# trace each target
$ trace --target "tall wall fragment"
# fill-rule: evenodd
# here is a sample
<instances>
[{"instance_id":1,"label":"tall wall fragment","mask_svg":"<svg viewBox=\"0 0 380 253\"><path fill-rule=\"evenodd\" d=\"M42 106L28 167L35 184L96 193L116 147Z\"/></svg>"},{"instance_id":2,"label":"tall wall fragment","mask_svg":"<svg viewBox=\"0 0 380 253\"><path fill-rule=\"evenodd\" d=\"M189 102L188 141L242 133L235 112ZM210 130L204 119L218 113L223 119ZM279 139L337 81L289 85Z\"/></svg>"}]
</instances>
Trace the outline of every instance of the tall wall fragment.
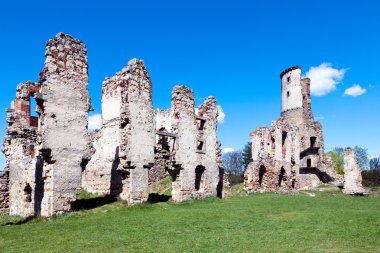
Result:
<instances>
[{"instance_id":1,"label":"tall wall fragment","mask_svg":"<svg viewBox=\"0 0 380 253\"><path fill-rule=\"evenodd\" d=\"M351 149L346 149L344 152L344 184L343 193L351 195L364 195L368 194L368 192L362 185L362 179L361 170L356 159L356 155L355 150Z\"/></svg>"},{"instance_id":2,"label":"tall wall fragment","mask_svg":"<svg viewBox=\"0 0 380 253\"><path fill-rule=\"evenodd\" d=\"M173 165L171 173L173 176L173 186L172 197L174 201L180 202L192 198L200 198L221 195L218 191L218 184L222 183L219 176L218 156L216 135L217 119L218 113L215 99L211 97L207 98L203 104L198 109L198 114L195 114L194 105L195 107L193 91L185 86L177 86L173 89L172 96L172 117L171 124L173 133L176 134L176 142L173 161Z\"/></svg>"},{"instance_id":3,"label":"tall wall fragment","mask_svg":"<svg viewBox=\"0 0 380 253\"><path fill-rule=\"evenodd\" d=\"M37 161L38 150L37 145L37 134L38 118L31 116L31 101L38 92L39 88L39 84L30 81L17 85L16 97L12 104L12 108L7 109L7 130L3 145L3 149L6 159L6 172L9 177L9 187L5 187L9 189L9 213L13 215L27 216L31 216L35 214L37 192L38 190L36 176L38 172Z\"/></svg>"},{"instance_id":4,"label":"tall wall fragment","mask_svg":"<svg viewBox=\"0 0 380 253\"><path fill-rule=\"evenodd\" d=\"M122 72L125 77L123 81L128 88L122 94L122 101L120 121L121 134L120 153L120 166L119 170L122 176L123 182L123 188L120 197L131 205L146 202L149 196L148 181L148 171L154 164L154 145L155 141L154 120L154 114L152 102L152 85L143 61L134 58Z\"/></svg>"},{"instance_id":5,"label":"tall wall fragment","mask_svg":"<svg viewBox=\"0 0 380 253\"><path fill-rule=\"evenodd\" d=\"M146 202L149 196L148 185L148 170L154 165L154 145L155 141L154 114L152 103L152 85L147 71L142 60L133 59L129 61L128 66L111 78L107 78L103 83L102 98L103 127L100 131L94 134L94 147L96 151L83 173L83 187L89 191L96 193L118 195L130 205Z\"/></svg>"},{"instance_id":6,"label":"tall wall fragment","mask_svg":"<svg viewBox=\"0 0 380 253\"><path fill-rule=\"evenodd\" d=\"M42 159L44 186L44 191L41 201L41 214L45 217L71 210L71 205L81 188L81 176L82 168L90 158L89 148L90 144L87 131L88 119L88 112L91 108L87 85L88 79L87 51L84 43L60 32L54 39L48 41L45 54L46 59L44 68L40 74L40 92L42 97L41 106L40 127L38 133L39 148Z\"/></svg>"}]
</instances>

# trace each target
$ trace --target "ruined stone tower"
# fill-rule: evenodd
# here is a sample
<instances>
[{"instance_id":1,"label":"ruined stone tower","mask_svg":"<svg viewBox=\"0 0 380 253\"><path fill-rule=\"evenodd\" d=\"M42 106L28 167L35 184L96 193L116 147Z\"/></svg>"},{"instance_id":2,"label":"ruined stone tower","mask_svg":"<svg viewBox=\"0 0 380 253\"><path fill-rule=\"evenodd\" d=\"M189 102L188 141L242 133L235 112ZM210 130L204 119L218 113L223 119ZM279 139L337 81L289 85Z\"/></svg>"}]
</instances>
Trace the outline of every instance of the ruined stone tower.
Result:
<instances>
[{"instance_id":1,"label":"ruined stone tower","mask_svg":"<svg viewBox=\"0 0 380 253\"><path fill-rule=\"evenodd\" d=\"M322 128L321 124L315 121L311 110L310 79L301 77L301 68L297 66L284 70L280 75L281 83L281 116L277 121L272 123L270 128L263 127L251 133L252 149L253 162L249 165L245 175L245 188L249 191L265 191L296 192L298 189L318 187L322 182L329 183L327 182L341 183L342 179L339 175L337 175L328 156L324 154L324 146Z\"/></svg>"}]
</instances>

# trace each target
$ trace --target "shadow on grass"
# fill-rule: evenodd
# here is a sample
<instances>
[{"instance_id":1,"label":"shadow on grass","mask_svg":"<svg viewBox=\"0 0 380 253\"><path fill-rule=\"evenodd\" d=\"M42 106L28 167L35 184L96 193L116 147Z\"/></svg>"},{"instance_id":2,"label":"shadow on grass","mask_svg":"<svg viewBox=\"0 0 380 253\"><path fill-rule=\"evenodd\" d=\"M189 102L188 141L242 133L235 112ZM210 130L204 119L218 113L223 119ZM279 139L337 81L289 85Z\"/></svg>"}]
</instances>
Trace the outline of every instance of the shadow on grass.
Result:
<instances>
[{"instance_id":1,"label":"shadow on grass","mask_svg":"<svg viewBox=\"0 0 380 253\"><path fill-rule=\"evenodd\" d=\"M150 195L149 193L148 203L154 204L155 203L164 202L168 202L171 197L172 196L166 195L164 195L155 193L151 193Z\"/></svg>"},{"instance_id":2,"label":"shadow on grass","mask_svg":"<svg viewBox=\"0 0 380 253\"><path fill-rule=\"evenodd\" d=\"M113 196L100 196L102 197L98 197L86 199L78 199L74 202L72 204L72 210L75 211L85 210L92 209L99 207L104 205L113 203L117 201L117 198Z\"/></svg>"},{"instance_id":3,"label":"shadow on grass","mask_svg":"<svg viewBox=\"0 0 380 253\"><path fill-rule=\"evenodd\" d=\"M21 225L27 223L32 220L36 218L34 217L26 217L28 218L19 217L7 216L9 217L5 219L7 220L1 219L0 226L15 225Z\"/></svg>"}]
</instances>

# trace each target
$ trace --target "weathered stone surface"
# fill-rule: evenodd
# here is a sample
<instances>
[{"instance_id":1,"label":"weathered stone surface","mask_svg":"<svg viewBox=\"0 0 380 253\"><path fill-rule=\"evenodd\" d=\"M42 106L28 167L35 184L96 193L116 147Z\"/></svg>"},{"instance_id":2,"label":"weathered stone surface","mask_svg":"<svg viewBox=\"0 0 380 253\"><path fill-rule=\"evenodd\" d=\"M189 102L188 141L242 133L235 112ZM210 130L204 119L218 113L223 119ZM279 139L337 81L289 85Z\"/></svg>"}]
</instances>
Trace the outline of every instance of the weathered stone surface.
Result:
<instances>
[{"instance_id":1,"label":"weathered stone surface","mask_svg":"<svg viewBox=\"0 0 380 253\"><path fill-rule=\"evenodd\" d=\"M18 85L12 108L7 109L7 134L2 146L7 159L5 172L0 174L0 212L26 216L50 216L70 211L78 193L82 187L91 192L109 195L117 195L129 205L146 202L149 196L148 185L168 175L173 176L173 200L180 201L191 198L201 198L209 196L221 196L223 176L220 145L216 139L217 118L218 114L215 98L211 97L207 98L195 114L193 92L184 86L174 87L172 106L170 110L154 112L152 102L152 86L150 78L142 60L132 59L122 71L104 81L102 91L102 128L88 135L88 111L92 109L87 87L88 79L87 51L84 43L60 32L55 38L47 42L45 64L38 83L28 82ZM31 117L30 99L36 99L38 117Z\"/></svg>"},{"instance_id":2,"label":"weathered stone surface","mask_svg":"<svg viewBox=\"0 0 380 253\"><path fill-rule=\"evenodd\" d=\"M298 191L299 166L300 162L299 157L300 150L299 143L299 138L298 128L283 124L280 122L272 122L271 128L263 127L260 128L251 134L252 150L252 161L245 173L245 189L248 191L257 192L283 192L294 193Z\"/></svg>"},{"instance_id":3,"label":"weathered stone surface","mask_svg":"<svg viewBox=\"0 0 380 253\"><path fill-rule=\"evenodd\" d=\"M81 168L90 158L90 143L87 131L87 113L91 107L87 87L87 65L86 48L84 44L68 35L59 32L55 38L47 42L46 51L46 61L38 83L28 82L18 85L12 108L7 109L7 134L4 141L4 151L6 158L6 170L9 174L9 213L14 215L29 216L50 216L70 210L73 201L81 188ZM38 117L32 117L30 113L30 99L36 99Z\"/></svg>"},{"instance_id":4,"label":"weathered stone surface","mask_svg":"<svg viewBox=\"0 0 380 253\"><path fill-rule=\"evenodd\" d=\"M173 200L178 202L192 198L201 198L209 196L222 196L222 188L223 174L220 145L216 139L217 117L218 113L215 98L209 97L198 109L198 114L195 113L193 91L184 86L177 86L173 89L172 98L172 108L168 110L156 110L154 116L154 125L151 124L151 85L142 91L146 96L139 96L141 103L138 110L133 111L136 101L129 98L134 94L127 89L133 88L126 85L125 80L130 80L120 77L125 73L130 77L129 72L123 71L115 77L106 80L103 85L103 99L102 103L103 117L103 128L98 132L94 133L94 147L96 151L83 174L83 185L86 190L97 193L121 195L125 192L132 191L131 195L123 199L129 204L142 203L148 199L148 185L171 175L173 179ZM138 161L143 157L151 157L152 162L142 163ZM132 138L139 139L141 146L131 141ZM143 62L138 60L131 60L130 65ZM147 110L144 114L138 114L143 107ZM140 123L130 126L132 119ZM123 95L129 94L128 100L123 100ZM145 83L144 79L133 78ZM127 122L126 127L122 122ZM133 193L135 189L140 191Z\"/></svg>"},{"instance_id":5,"label":"weathered stone surface","mask_svg":"<svg viewBox=\"0 0 380 253\"><path fill-rule=\"evenodd\" d=\"M128 66L111 78L107 78L103 83L102 99L103 127L99 132L94 134L94 147L96 151L83 174L83 184L84 188L91 192L105 194L120 195L122 199L130 205L146 202L149 196L148 185L148 170L154 165L154 146L155 142L154 113L152 105L152 85L147 71L142 60L134 59L128 62Z\"/></svg>"},{"instance_id":6,"label":"weathered stone surface","mask_svg":"<svg viewBox=\"0 0 380 253\"><path fill-rule=\"evenodd\" d=\"M346 149L344 152L344 186L343 193L351 195L364 195L368 194L368 192L362 185L362 179L361 170L357 162L356 157L355 150L351 149Z\"/></svg>"},{"instance_id":7,"label":"weathered stone surface","mask_svg":"<svg viewBox=\"0 0 380 253\"><path fill-rule=\"evenodd\" d=\"M90 159L89 147L90 141L87 131L88 121L88 112L91 108L87 85L88 81L87 51L84 43L60 32L55 38L47 42L45 67L40 74L40 92L45 98L42 102L41 108L40 125L38 132L38 142L43 164L44 192L41 202L41 215L49 216L71 210L71 205L81 188L81 166Z\"/></svg>"},{"instance_id":8,"label":"weathered stone surface","mask_svg":"<svg viewBox=\"0 0 380 253\"><path fill-rule=\"evenodd\" d=\"M198 109L198 115L195 114L194 105L194 96L192 90L184 86L177 86L173 88L172 97L172 110L173 110L171 122L172 130L177 136L172 170L170 172L173 177L173 188L172 197L174 201L180 202L192 198L201 198L209 196L221 196L221 192L218 192L218 184L222 183L219 176L218 151L218 145L216 137L217 119L218 113L215 99L212 97L207 98L204 102Z\"/></svg>"},{"instance_id":9,"label":"weathered stone surface","mask_svg":"<svg viewBox=\"0 0 380 253\"><path fill-rule=\"evenodd\" d=\"M8 214L9 212L9 172L7 171L3 171L5 172L0 172L0 214Z\"/></svg>"},{"instance_id":10,"label":"weathered stone surface","mask_svg":"<svg viewBox=\"0 0 380 253\"><path fill-rule=\"evenodd\" d=\"M285 70L280 74L282 91L282 106L281 117L275 122L273 122L271 128L262 127L251 134L253 162L249 166L245 174L245 188L249 191L272 191L293 193L301 189L313 188L318 186L322 183L328 183L341 184L343 178L336 173L328 156L324 154L324 143L321 123L315 121L311 110L310 79L306 78L301 79L301 68L297 66Z\"/></svg>"}]
</instances>

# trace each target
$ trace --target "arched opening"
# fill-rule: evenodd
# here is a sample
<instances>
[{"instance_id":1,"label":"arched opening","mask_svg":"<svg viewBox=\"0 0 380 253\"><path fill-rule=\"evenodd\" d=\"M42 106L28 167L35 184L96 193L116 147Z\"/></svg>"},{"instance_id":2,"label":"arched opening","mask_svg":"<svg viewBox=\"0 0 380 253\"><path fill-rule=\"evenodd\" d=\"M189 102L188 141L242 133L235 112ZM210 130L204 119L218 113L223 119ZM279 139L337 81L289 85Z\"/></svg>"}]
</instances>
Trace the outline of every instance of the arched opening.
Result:
<instances>
[{"instance_id":1,"label":"arched opening","mask_svg":"<svg viewBox=\"0 0 380 253\"><path fill-rule=\"evenodd\" d=\"M199 191L199 190L203 188L204 184L204 175L205 167L201 166L197 166L195 170L195 190Z\"/></svg>"},{"instance_id":2,"label":"arched opening","mask_svg":"<svg viewBox=\"0 0 380 253\"><path fill-rule=\"evenodd\" d=\"M281 187L283 181L285 181L285 176L284 178L285 174L285 171L283 167L281 167L281 168L278 181L278 186Z\"/></svg>"},{"instance_id":3,"label":"arched opening","mask_svg":"<svg viewBox=\"0 0 380 253\"><path fill-rule=\"evenodd\" d=\"M28 184L27 184L24 189L24 191L25 201L30 203L32 200L32 196L31 198L32 193L32 189L30 185Z\"/></svg>"},{"instance_id":4,"label":"arched opening","mask_svg":"<svg viewBox=\"0 0 380 253\"><path fill-rule=\"evenodd\" d=\"M263 180L266 172L266 170L265 166L261 165L263 166L260 166L259 171L259 186L262 187Z\"/></svg>"}]
</instances>

